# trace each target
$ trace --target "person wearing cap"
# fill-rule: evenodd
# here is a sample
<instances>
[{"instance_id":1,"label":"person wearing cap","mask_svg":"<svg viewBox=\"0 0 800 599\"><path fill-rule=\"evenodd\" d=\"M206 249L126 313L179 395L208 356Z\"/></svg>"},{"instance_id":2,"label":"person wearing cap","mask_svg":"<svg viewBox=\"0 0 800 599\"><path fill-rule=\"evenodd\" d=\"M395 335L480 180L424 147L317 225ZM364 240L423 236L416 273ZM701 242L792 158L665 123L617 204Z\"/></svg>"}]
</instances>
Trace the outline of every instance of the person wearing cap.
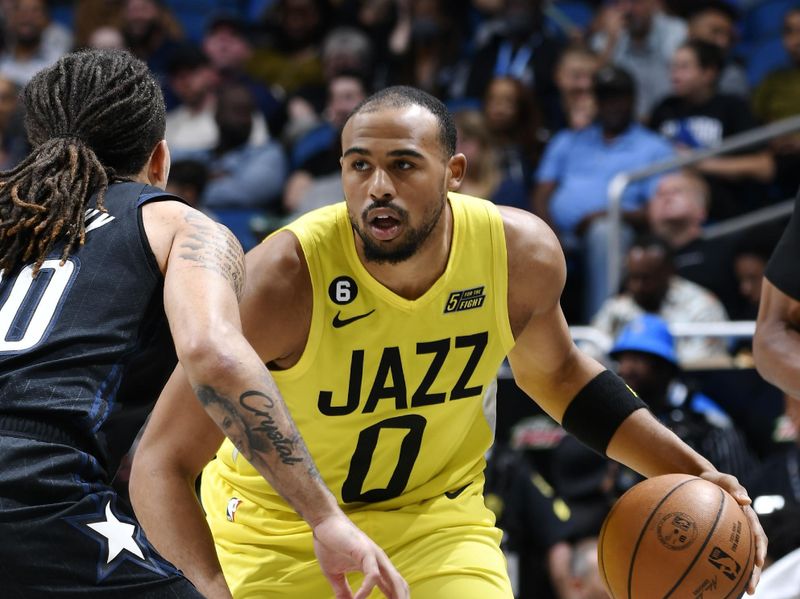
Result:
<instances>
[{"instance_id":1,"label":"person wearing cap","mask_svg":"<svg viewBox=\"0 0 800 599\"><path fill-rule=\"evenodd\" d=\"M593 87L598 109L597 123L580 130L564 130L555 135L546 148L536 176L537 182L532 198L534 211L556 230L568 257L586 261L584 265L586 290L583 310L585 320L593 315L612 290L607 289L607 222L605 216L608 205L608 186L613 177L619 173L637 169L672 157L674 151L664 139L634 121L636 86L630 74L619 67L608 66L599 70L593 77ZM658 184L658 177L632 183L627 187L622 199L623 217L628 225L638 226L644 222L644 206ZM629 243L632 236L629 229L622 230Z\"/></svg>"},{"instance_id":2,"label":"person wearing cap","mask_svg":"<svg viewBox=\"0 0 800 599\"><path fill-rule=\"evenodd\" d=\"M741 480L750 480L754 474L755 461L741 433L724 410L708 396L686 384L681 377L681 370L675 349L675 342L666 322L656 315L644 314L630 322L616 339L608 355L617 363L617 373L645 402L656 417L680 438L709 460L721 471L737 476Z\"/></svg>"}]
</instances>

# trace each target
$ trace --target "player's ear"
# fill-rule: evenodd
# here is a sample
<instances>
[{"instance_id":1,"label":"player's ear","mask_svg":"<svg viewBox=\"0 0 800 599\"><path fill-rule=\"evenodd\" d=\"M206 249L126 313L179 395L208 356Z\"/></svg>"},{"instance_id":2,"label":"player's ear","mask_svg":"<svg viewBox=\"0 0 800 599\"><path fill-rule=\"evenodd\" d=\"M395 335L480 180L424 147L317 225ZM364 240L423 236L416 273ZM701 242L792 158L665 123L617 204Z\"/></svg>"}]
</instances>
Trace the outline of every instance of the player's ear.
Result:
<instances>
[{"instance_id":1,"label":"player's ear","mask_svg":"<svg viewBox=\"0 0 800 599\"><path fill-rule=\"evenodd\" d=\"M461 153L457 153L449 159L447 167L447 176L448 174L447 186L448 190L455 191L459 188L465 176L467 165L466 157Z\"/></svg>"},{"instance_id":2,"label":"player's ear","mask_svg":"<svg viewBox=\"0 0 800 599\"><path fill-rule=\"evenodd\" d=\"M150 184L156 187L165 188L167 183L170 167L170 152L166 140L162 140L157 143L152 152L146 167L147 178Z\"/></svg>"}]
</instances>

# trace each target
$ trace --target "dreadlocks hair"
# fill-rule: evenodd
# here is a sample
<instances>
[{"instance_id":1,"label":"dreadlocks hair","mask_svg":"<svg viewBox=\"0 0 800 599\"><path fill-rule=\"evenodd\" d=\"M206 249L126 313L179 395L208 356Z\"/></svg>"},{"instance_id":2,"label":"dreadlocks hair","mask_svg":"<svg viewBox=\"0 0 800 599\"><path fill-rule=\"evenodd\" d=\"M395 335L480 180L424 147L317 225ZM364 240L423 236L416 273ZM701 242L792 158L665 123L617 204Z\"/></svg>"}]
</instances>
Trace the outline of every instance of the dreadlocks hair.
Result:
<instances>
[{"instance_id":1,"label":"dreadlocks hair","mask_svg":"<svg viewBox=\"0 0 800 599\"><path fill-rule=\"evenodd\" d=\"M12 170L0 173L0 269L8 272L33 261L35 274L58 242L63 241L62 262L85 241L85 213L92 196L96 196L96 209L104 211L104 199L109 183L118 178L138 174L147 162L156 144L163 139L165 131L165 108L161 90L144 63L122 50L87 50L66 55L52 66L37 73L22 91L22 98L26 111L25 126L33 151Z\"/></svg>"}]
</instances>

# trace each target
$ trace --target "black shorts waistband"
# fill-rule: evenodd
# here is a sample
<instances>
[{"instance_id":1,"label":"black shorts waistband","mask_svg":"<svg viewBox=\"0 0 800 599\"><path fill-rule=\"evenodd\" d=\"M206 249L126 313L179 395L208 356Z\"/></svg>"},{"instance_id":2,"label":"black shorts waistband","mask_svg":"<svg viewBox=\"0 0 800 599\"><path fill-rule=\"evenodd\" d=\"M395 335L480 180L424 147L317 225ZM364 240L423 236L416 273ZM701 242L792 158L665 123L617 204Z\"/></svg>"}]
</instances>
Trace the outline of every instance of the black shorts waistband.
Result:
<instances>
[{"instance_id":1,"label":"black shorts waistband","mask_svg":"<svg viewBox=\"0 0 800 599\"><path fill-rule=\"evenodd\" d=\"M81 451L95 455L97 451L96 443L87 435L79 432L63 424L59 425L18 415L0 415L0 435L6 434L14 436L21 436L34 440L65 445L72 447Z\"/></svg>"}]
</instances>

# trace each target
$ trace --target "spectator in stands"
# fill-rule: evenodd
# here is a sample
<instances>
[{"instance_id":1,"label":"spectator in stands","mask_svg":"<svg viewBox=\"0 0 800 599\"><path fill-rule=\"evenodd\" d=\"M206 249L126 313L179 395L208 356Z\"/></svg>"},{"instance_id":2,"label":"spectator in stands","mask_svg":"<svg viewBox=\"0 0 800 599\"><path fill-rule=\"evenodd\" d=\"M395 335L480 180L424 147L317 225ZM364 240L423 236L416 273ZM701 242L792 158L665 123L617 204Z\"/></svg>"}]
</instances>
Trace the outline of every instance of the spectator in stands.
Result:
<instances>
[{"instance_id":1,"label":"spectator in stands","mask_svg":"<svg viewBox=\"0 0 800 599\"><path fill-rule=\"evenodd\" d=\"M611 599L602 581L598 564L598 537L590 537L579 540L573 544L570 565L570 585L573 591L572 599Z\"/></svg>"},{"instance_id":2,"label":"spectator in stands","mask_svg":"<svg viewBox=\"0 0 800 599\"><path fill-rule=\"evenodd\" d=\"M755 499L760 496L779 496L783 498L784 505L800 508L800 399L784 394L784 418L788 426L783 435L787 442L783 442L780 450L766 458L758 474L748 487L751 497Z\"/></svg>"},{"instance_id":3,"label":"spectator in stands","mask_svg":"<svg viewBox=\"0 0 800 599\"><path fill-rule=\"evenodd\" d=\"M509 574L515 599L542 599L553 596L554 589L558 592L557 597L564 597L567 585L569 547L566 542L568 531L567 520L570 512L561 501L553 496L552 491L542 477L532 469L524 454L501 443L496 443L487 458L486 479L484 492L486 505L496 516L496 525L504 532L501 546L507 559Z\"/></svg>"},{"instance_id":4,"label":"spectator in stands","mask_svg":"<svg viewBox=\"0 0 800 599\"><path fill-rule=\"evenodd\" d=\"M166 138L172 150L178 152L190 150L209 150L217 144L218 133L214 115L215 93L218 83L216 75L207 56L196 46L189 44L177 48L170 58L167 68L169 86L179 101L178 105L166 113Z\"/></svg>"},{"instance_id":5,"label":"spectator in stands","mask_svg":"<svg viewBox=\"0 0 800 599\"><path fill-rule=\"evenodd\" d=\"M701 40L718 46L723 54L725 62L720 74L718 86L720 92L747 98L749 93L749 87L745 70L742 66L735 61L731 55L737 40L737 32L736 27L739 17L737 9L731 2L724 0L697 0L691 4L688 20L688 39L693 40Z\"/></svg>"},{"instance_id":6,"label":"spectator in stands","mask_svg":"<svg viewBox=\"0 0 800 599\"><path fill-rule=\"evenodd\" d=\"M86 47L99 47L90 44L90 38L97 30L108 27L116 29L121 32L121 16L122 0L74 0L73 27L75 38L75 46L79 48ZM119 48L124 48L124 41Z\"/></svg>"},{"instance_id":7,"label":"spectator in stands","mask_svg":"<svg viewBox=\"0 0 800 599\"><path fill-rule=\"evenodd\" d=\"M216 118L217 93L222 87L233 85L233 81L222 82L207 56L195 44L183 44L176 49L169 61L167 68L170 88L180 103L167 111L167 126L166 137L172 151L177 155L188 151L213 149L219 142L219 129ZM263 113L256 107L253 111L253 126L247 143L252 146L264 144L269 136ZM252 87L245 82L236 82L252 91Z\"/></svg>"},{"instance_id":8,"label":"spectator in stands","mask_svg":"<svg viewBox=\"0 0 800 599\"><path fill-rule=\"evenodd\" d=\"M633 75L639 91L636 107L636 116L641 120L646 120L657 103L669 93L669 65L674 52L686 37L686 24L680 19L665 15L661 10L659 0L613 0L600 10L596 22L596 32L591 40L592 48L599 53L602 64L613 63L627 70Z\"/></svg>"},{"instance_id":9,"label":"spectator in stands","mask_svg":"<svg viewBox=\"0 0 800 599\"><path fill-rule=\"evenodd\" d=\"M492 136L499 155L503 179L511 180L529 192L535 169L540 157L542 142L541 115L535 97L527 87L519 80L511 77L502 76L493 78L489 83L483 105L483 111L486 123Z\"/></svg>"},{"instance_id":10,"label":"spectator in stands","mask_svg":"<svg viewBox=\"0 0 800 599\"><path fill-rule=\"evenodd\" d=\"M200 203L203 192L208 181L208 167L202 162L190 160L181 160L172 163L166 188L167 192L172 193L182 198L187 204L196 209L200 209Z\"/></svg>"},{"instance_id":11,"label":"spectator in stands","mask_svg":"<svg viewBox=\"0 0 800 599\"><path fill-rule=\"evenodd\" d=\"M591 325L612 336L618 335L626 325L643 314L657 315L670 323L719 322L729 320L722 304L710 291L675 274L671 250L665 242L655 237L644 237L635 241L628 251L625 262L626 272L623 292L607 300L592 320ZM727 356L725 342L721 339L697 336L680 339L677 344L677 354L682 364L691 364L711 359L724 360Z\"/></svg>"},{"instance_id":12,"label":"spectator in stands","mask_svg":"<svg viewBox=\"0 0 800 599\"><path fill-rule=\"evenodd\" d=\"M708 241L703 238L703 225L707 222L710 199L710 191L708 185L700 175L691 170L682 170L663 176L647 205L647 219L650 230L670 246L676 274L709 290L721 300L729 312L737 303L738 295L734 278L730 268L732 253L731 242L727 238Z\"/></svg>"},{"instance_id":13,"label":"spectator in stands","mask_svg":"<svg viewBox=\"0 0 800 599\"><path fill-rule=\"evenodd\" d=\"M793 66L769 74L756 88L753 95L753 106L756 117L764 123L769 123L800 114L800 8L795 8L788 11L784 17L782 41ZM776 180L784 197L794 195L800 183L800 133L793 133L774 139L770 144L770 148L775 158L777 166Z\"/></svg>"},{"instance_id":14,"label":"spectator in stands","mask_svg":"<svg viewBox=\"0 0 800 599\"><path fill-rule=\"evenodd\" d=\"M15 83L9 79L0 76L0 170L10 170L15 166L25 157L29 150L29 146L22 122L18 99L19 90Z\"/></svg>"},{"instance_id":15,"label":"spectator in stands","mask_svg":"<svg viewBox=\"0 0 800 599\"><path fill-rule=\"evenodd\" d=\"M724 59L718 46L693 39L680 46L673 57L671 71L673 95L666 98L654 109L650 126L666 137L679 149L705 149L718 146L724 138L755 128L757 124L746 102L738 97L718 93L717 86ZM740 153L709 158L699 163L697 167L709 181L712 189L711 218L715 220L738 215L763 205L766 190L764 183L771 181L775 169L771 155L765 150L749 149Z\"/></svg>"},{"instance_id":16,"label":"spectator in stands","mask_svg":"<svg viewBox=\"0 0 800 599\"><path fill-rule=\"evenodd\" d=\"M50 22L46 0L15 0L9 4L11 9L8 16L5 51L0 58L0 74L22 88L36 72L52 64L72 48L72 34L62 26Z\"/></svg>"},{"instance_id":17,"label":"spectator in stands","mask_svg":"<svg viewBox=\"0 0 800 599\"><path fill-rule=\"evenodd\" d=\"M199 150L211 150L218 144L219 133L215 115L216 109L217 90L223 86L208 57L197 47L192 44L186 44L178 47L171 57L168 65L169 85L179 103L167 112L166 127L166 137L172 151L179 155L183 152ZM253 126L248 142L251 146L264 144L268 138L267 127L263 113L255 107L253 114ZM240 84L250 88L245 82Z\"/></svg>"},{"instance_id":18,"label":"spectator in stands","mask_svg":"<svg viewBox=\"0 0 800 599\"><path fill-rule=\"evenodd\" d=\"M763 279L766 266L775 244L773 239L766 238L758 234L753 236L746 236L736 247L733 256L733 269L737 283L739 303L731 312L731 316L736 320L755 320L757 317Z\"/></svg>"},{"instance_id":19,"label":"spectator in stands","mask_svg":"<svg viewBox=\"0 0 800 599\"><path fill-rule=\"evenodd\" d=\"M170 11L161 0L124 0L121 17L121 25L127 48L131 53L145 62L157 78L163 83L166 75L168 62L173 52L177 49L181 35L180 26Z\"/></svg>"},{"instance_id":20,"label":"spectator in stands","mask_svg":"<svg viewBox=\"0 0 800 599\"><path fill-rule=\"evenodd\" d=\"M756 463L742 435L722 408L703 393L692 388L683 381L673 338L664 320L652 314L644 314L629 322L622 330L609 353L618 364L617 373L646 403L655 416L685 442L705 457L721 471L735 476L741 481L748 481L753 477Z\"/></svg>"},{"instance_id":21,"label":"spectator in stands","mask_svg":"<svg viewBox=\"0 0 800 599\"><path fill-rule=\"evenodd\" d=\"M288 148L293 146L325 120L323 115L330 97L330 83L339 73L360 79L366 88L372 89L371 85L373 65L370 55L372 47L368 37L362 32L350 27L337 27L329 32L325 37L322 44L322 63L323 79L318 82L302 86L287 99L287 122L283 132L283 141Z\"/></svg>"},{"instance_id":22,"label":"spectator in stands","mask_svg":"<svg viewBox=\"0 0 800 599\"><path fill-rule=\"evenodd\" d=\"M459 192L491 200L497 204L509 205L528 210L527 190L523 182L510 177L505 177L500 164L500 156L482 113L476 110L460 110L454 114L458 140L456 151L462 153L466 156L469 167L460 187Z\"/></svg>"},{"instance_id":23,"label":"spectator in stands","mask_svg":"<svg viewBox=\"0 0 800 599\"><path fill-rule=\"evenodd\" d=\"M411 0L397 3L398 19L407 21L407 26L396 28L396 32L390 44L391 60L389 75L389 84L408 85L422 89L440 98L447 98L454 83L458 70L460 55L464 42L462 35L463 28L458 26L459 12L448 11L447 0Z\"/></svg>"},{"instance_id":24,"label":"spectator in stands","mask_svg":"<svg viewBox=\"0 0 800 599\"><path fill-rule=\"evenodd\" d=\"M555 66L562 44L542 29L542 0L502 0L502 7L490 28L492 32L479 45L474 56L468 60L468 75L464 95L468 98L479 99L485 96L488 83L498 76L519 79L528 89L535 90L538 102L544 106L549 105L557 93L552 80Z\"/></svg>"},{"instance_id":25,"label":"spectator in stands","mask_svg":"<svg viewBox=\"0 0 800 599\"><path fill-rule=\"evenodd\" d=\"M90 48L105 50L109 50L116 49L120 50L125 48L125 39L121 31L117 27L103 25L97 28L89 34L86 45Z\"/></svg>"},{"instance_id":26,"label":"spectator in stands","mask_svg":"<svg viewBox=\"0 0 800 599\"><path fill-rule=\"evenodd\" d=\"M324 84L320 52L320 46L326 30L330 23L329 11L330 7L327 0L276 0L267 13L262 37L257 41L252 59L248 63L247 70L255 79L268 86L278 86L289 96L304 86L312 85L319 86Z\"/></svg>"},{"instance_id":27,"label":"spectator in stands","mask_svg":"<svg viewBox=\"0 0 800 599\"><path fill-rule=\"evenodd\" d=\"M209 170L209 180L201 197L201 207L216 211L220 209L235 209L260 210L277 209L287 172L287 161L281 146L273 141L258 145L250 145L248 141L252 133L255 102L247 86L240 84L233 84L219 90L216 105L215 118L219 133L218 143L213 150L174 153L174 160L197 160L206 164Z\"/></svg>"},{"instance_id":28,"label":"spectator in stands","mask_svg":"<svg viewBox=\"0 0 800 599\"><path fill-rule=\"evenodd\" d=\"M242 83L248 86L256 101L258 107L266 120L266 128L270 136L279 138L285 121L285 109L281 90L272 91L271 87L255 80L246 71L246 65L254 53L245 22L230 13L218 13L209 20L202 42L202 47L216 73L220 85L224 86L233 83Z\"/></svg>"},{"instance_id":29,"label":"spectator in stands","mask_svg":"<svg viewBox=\"0 0 800 599\"><path fill-rule=\"evenodd\" d=\"M555 71L555 83L558 90L558 102L549 110L548 127L551 131L556 131L566 128L577 130L591 125L595 118L597 110L592 84L593 77L598 69L598 58L591 50L579 45L572 45L563 51L558 61Z\"/></svg>"},{"instance_id":30,"label":"spectator in stands","mask_svg":"<svg viewBox=\"0 0 800 599\"><path fill-rule=\"evenodd\" d=\"M326 81L330 81L333 77L342 72L359 72L366 78L370 88L373 87L371 78L376 67L373 54L374 49L368 36L362 31L353 27L342 26L332 30L324 37L322 45L322 56L323 76Z\"/></svg>"},{"instance_id":31,"label":"spectator in stands","mask_svg":"<svg viewBox=\"0 0 800 599\"><path fill-rule=\"evenodd\" d=\"M321 120L295 142L291 150L290 160L292 171L285 186L283 197L283 212L295 216L328 204L339 201L344 197L341 182L341 169L339 160L341 156L340 133L348 116L370 93L366 82L359 73L342 71L332 77L328 85L328 100Z\"/></svg>"},{"instance_id":32,"label":"spectator in stands","mask_svg":"<svg viewBox=\"0 0 800 599\"><path fill-rule=\"evenodd\" d=\"M674 154L669 144L656 134L635 123L633 113L636 93L634 81L625 70L610 65L598 71L592 81L598 108L598 120L596 124L578 131L562 130L548 144L537 173L537 184L533 194L533 207L535 212L554 227L569 258L582 260L586 290L582 317L588 321L612 291L607 288L607 213L609 183L615 175L668 159ZM644 207L657 183L657 178L632 183L626 188L622 201L623 216L629 228L623 227L623 244L634 236L630 227L641 227L645 221Z\"/></svg>"}]
</instances>

